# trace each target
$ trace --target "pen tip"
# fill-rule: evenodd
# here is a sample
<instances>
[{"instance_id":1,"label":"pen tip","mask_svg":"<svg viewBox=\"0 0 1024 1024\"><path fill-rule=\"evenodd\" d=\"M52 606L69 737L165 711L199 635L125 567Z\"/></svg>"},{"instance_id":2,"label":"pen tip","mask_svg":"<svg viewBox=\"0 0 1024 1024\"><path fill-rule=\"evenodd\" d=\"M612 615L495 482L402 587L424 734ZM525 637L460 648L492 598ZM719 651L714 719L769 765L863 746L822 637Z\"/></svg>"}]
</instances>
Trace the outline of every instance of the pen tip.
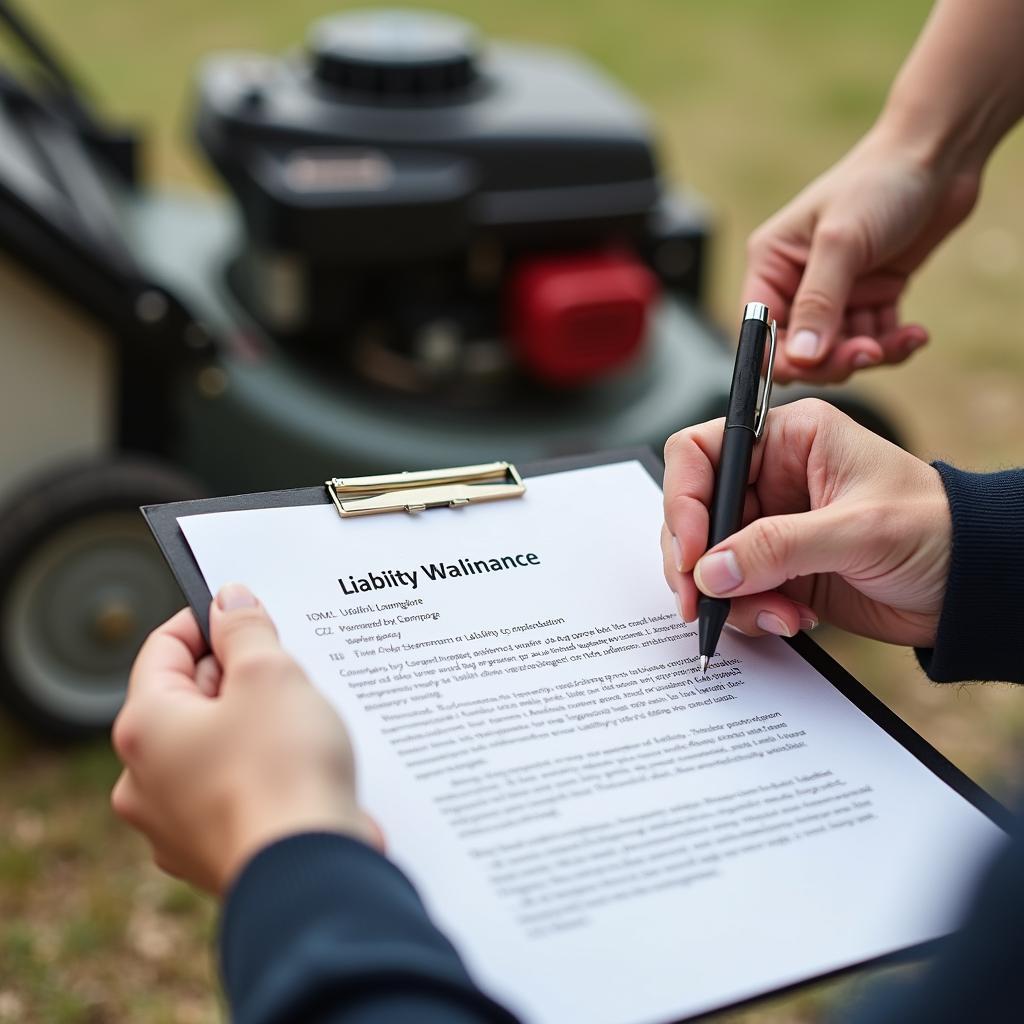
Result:
<instances>
[{"instance_id":1,"label":"pen tip","mask_svg":"<svg viewBox=\"0 0 1024 1024\"><path fill-rule=\"evenodd\" d=\"M709 661L709 656L705 655L701 655L699 661L700 667L700 671L702 676L706 675L706 673Z\"/></svg>"}]
</instances>

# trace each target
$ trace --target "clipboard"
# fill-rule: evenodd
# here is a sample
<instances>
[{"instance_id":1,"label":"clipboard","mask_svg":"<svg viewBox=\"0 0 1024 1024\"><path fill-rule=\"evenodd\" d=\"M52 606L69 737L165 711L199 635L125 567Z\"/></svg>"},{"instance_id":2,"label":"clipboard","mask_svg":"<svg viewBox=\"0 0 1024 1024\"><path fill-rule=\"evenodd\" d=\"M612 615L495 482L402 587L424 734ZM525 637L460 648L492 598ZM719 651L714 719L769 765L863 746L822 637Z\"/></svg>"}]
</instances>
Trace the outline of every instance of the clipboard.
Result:
<instances>
[{"instance_id":1,"label":"clipboard","mask_svg":"<svg viewBox=\"0 0 1024 1024\"><path fill-rule=\"evenodd\" d=\"M516 467L506 463L358 479L357 483L335 477L320 485L144 506L141 511L189 605L195 612L204 635L209 641L209 610L213 598L177 520L182 517L205 513L334 504L339 512L339 529L359 530L359 516L373 513L396 514L425 511L431 507L469 505L475 502L517 497L527 489L532 478L574 470L625 462L639 462L661 489L664 465L648 447L637 447L555 458ZM844 697L936 776L1003 830L1009 831L1015 816L910 727L805 633L793 638L780 638L808 663ZM686 1024L743 1008L767 998L775 998L861 970L917 960L934 952L943 940L935 939L752 995L709 1012L667 1024ZM369 506L344 508L345 501L370 499ZM467 494L464 487L484 486L476 495ZM502 493L486 492L487 487L509 488Z\"/></svg>"}]
</instances>

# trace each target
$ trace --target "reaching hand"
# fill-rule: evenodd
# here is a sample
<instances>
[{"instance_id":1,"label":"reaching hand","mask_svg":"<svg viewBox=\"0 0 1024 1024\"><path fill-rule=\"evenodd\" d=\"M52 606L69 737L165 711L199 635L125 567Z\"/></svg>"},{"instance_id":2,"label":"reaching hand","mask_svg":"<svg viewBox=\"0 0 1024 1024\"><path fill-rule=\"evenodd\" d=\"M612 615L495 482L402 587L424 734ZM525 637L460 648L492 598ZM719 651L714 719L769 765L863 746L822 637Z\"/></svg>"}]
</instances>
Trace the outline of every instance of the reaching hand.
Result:
<instances>
[{"instance_id":1,"label":"reaching hand","mask_svg":"<svg viewBox=\"0 0 1024 1024\"><path fill-rule=\"evenodd\" d=\"M133 667L127 700L115 724L112 740L125 768L112 793L115 812L148 837L159 867L212 892L222 893L248 859L271 841L302 830L344 832L378 847L383 845L378 828L357 806L352 751L344 724L280 645L273 623L250 592L237 584L223 588L211 609L212 654L208 653L192 612L185 609L155 631L144 644Z\"/></svg>"},{"instance_id":2,"label":"reaching hand","mask_svg":"<svg viewBox=\"0 0 1024 1024\"><path fill-rule=\"evenodd\" d=\"M733 599L729 622L748 634L792 635L823 620L859 634L899 644L932 647L945 592L951 545L951 518L945 490L936 470L862 427L825 402L806 400L771 410L762 441L755 447L742 529L705 554L714 481L721 448L723 420L711 421L674 434L666 446L665 515L662 544L666 580L679 598L680 612L685 620L695 619L698 592Z\"/></svg>"},{"instance_id":3,"label":"reaching hand","mask_svg":"<svg viewBox=\"0 0 1024 1024\"><path fill-rule=\"evenodd\" d=\"M766 302L782 329L774 376L777 381L839 382L861 367L900 362L929 341L924 327L900 322L899 303L911 274L971 210L977 197L979 176L976 171L941 172L913 157L909 150L877 130L864 138L851 152L751 235L748 245L748 263L741 300Z\"/></svg>"}]
</instances>

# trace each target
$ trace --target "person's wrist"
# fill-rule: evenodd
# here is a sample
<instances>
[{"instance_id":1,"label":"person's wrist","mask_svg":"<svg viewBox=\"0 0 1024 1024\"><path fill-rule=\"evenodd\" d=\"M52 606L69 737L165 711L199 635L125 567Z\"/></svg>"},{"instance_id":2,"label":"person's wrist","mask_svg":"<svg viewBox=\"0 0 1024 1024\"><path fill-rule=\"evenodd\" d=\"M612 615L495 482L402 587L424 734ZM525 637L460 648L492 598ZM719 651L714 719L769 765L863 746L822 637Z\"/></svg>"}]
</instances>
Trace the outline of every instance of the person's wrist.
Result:
<instances>
[{"instance_id":1,"label":"person's wrist","mask_svg":"<svg viewBox=\"0 0 1024 1024\"><path fill-rule=\"evenodd\" d=\"M940 180L947 180L959 174L969 174L979 177L992 146L980 116L973 113L960 115L948 106L921 100L895 87L866 137L884 151L895 154L921 172Z\"/></svg>"},{"instance_id":2,"label":"person's wrist","mask_svg":"<svg viewBox=\"0 0 1024 1024\"><path fill-rule=\"evenodd\" d=\"M921 535L920 577L924 585L922 599L927 609L930 635L925 644L916 642L915 646L923 646L933 643L946 593L950 568L952 541L952 517L947 493L939 473L935 467L928 465L925 474L927 484L922 495L920 512L916 517Z\"/></svg>"},{"instance_id":3,"label":"person's wrist","mask_svg":"<svg viewBox=\"0 0 1024 1024\"><path fill-rule=\"evenodd\" d=\"M289 801L279 808L264 800L250 812L239 808L231 815L227 835L213 870L216 892L224 894L244 868L261 850L290 836L306 833L334 833L346 836L375 847L379 846L379 834L366 814L352 801L339 799L325 794L324 798Z\"/></svg>"}]
</instances>

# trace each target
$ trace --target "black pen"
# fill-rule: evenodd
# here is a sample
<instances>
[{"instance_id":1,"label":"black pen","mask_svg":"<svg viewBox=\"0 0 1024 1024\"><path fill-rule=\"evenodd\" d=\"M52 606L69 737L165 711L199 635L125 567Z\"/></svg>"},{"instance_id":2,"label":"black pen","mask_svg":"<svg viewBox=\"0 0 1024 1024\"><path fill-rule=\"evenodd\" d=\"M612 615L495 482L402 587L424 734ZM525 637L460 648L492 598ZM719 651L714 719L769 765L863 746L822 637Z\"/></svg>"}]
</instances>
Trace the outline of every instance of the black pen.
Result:
<instances>
[{"instance_id":1,"label":"black pen","mask_svg":"<svg viewBox=\"0 0 1024 1024\"><path fill-rule=\"evenodd\" d=\"M708 543L708 550L738 531L741 524L753 448L763 431L769 405L772 372L776 345L776 323L770 320L768 307L764 303L750 302L745 305L734 367L721 451L711 510ZM703 676L716 648L730 609L730 599L699 595L698 606L700 669ZM759 404L758 397L766 341L771 338L763 395Z\"/></svg>"}]
</instances>

